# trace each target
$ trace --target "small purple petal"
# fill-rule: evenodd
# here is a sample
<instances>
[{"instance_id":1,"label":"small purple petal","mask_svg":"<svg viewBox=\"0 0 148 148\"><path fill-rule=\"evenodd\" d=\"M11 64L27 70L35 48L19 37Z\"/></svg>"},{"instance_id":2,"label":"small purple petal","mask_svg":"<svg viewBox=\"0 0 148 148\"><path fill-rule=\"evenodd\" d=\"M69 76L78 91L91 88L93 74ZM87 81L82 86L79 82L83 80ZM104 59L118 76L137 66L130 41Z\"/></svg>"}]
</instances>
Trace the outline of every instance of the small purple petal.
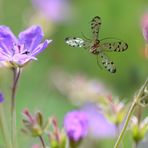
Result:
<instances>
[{"instance_id":1,"label":"small purple petal","mask_svg":"<svg viewBox=\"0 0 148 148\"><path fill-rule=\"evenodd\" d=\"M26 49L28 49L31 53L32 51L32 50L36 48L43 38L43 36L44 36L42 31L40 27L38 26L33 26L29 28L19 34L19 40L20 44L24 44Z\"/></svg>"},{"instance_id":2,"label":"small purple petal","mask_svg":"<svg viewBox=\"0 0 148 148\"><path fill-rule=\"evenodd\" d=\"M40 44L36 47L37 48L33 50L31 54L33 56L35 56L41 52L46 48L47 48L48 44L53 40L45 40L44 43Z\"/></svg>"},{"instance_id":3,"label":"small purple petal","mask_svg":"<svg viewBox=\"0 0 148 148\"><path fill-rule=\"evenodd\" d=\"M17 39L16 38L12 32L9 28L10 27L4 26L0 26L0 49L6 52L6 53L11 54L12 52L12 48L14 43L17 43Z\"/></svg>"},{"instance_id":4,"label":"small purple petal","mask_svg":"<svg viewBox=\"0 0 148 148\"><path fill-rule=\"evenodd\" d=\"M0 95L0 102L1 104L4 100L4 98L1 92Z\"/></svg>"},{"instance_id":5,"label":"small purple petal","mask_svg":"<svg viewBox=\"0 0 148 148\"><path fill-rule=\"evenodd\" d=\"M65 117L64 122L64 128L66 132L68 137L70 138L68 139L71 139L77 142L78 141L85 137L87 135L88 129L88 121L87 114L85 112L81 111L71 111L73 112L69 112Z\"/></svg>"}]
</instances>

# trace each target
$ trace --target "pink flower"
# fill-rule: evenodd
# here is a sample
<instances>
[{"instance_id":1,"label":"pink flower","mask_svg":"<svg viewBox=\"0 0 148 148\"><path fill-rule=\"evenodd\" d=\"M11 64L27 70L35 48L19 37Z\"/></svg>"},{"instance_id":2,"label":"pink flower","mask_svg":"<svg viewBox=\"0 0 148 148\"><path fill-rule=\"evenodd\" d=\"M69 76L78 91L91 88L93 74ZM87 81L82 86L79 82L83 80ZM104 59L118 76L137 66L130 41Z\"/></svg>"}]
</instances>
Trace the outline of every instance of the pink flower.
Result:
<instances>
[{"instance_id":1,"label":"pink flower","mask_svg":"<svg viewBox=\"0 0 148 148\"><path fill-rule=\"evenodd\" d=\"M144 38L147 43L148 41L148 13L146 13L142 18L142 29Z\"/></svg>"},{"instance_id":2,"label":"pink flower","mask_svg":"<svg viewBox=\"0 0 148 148\"><path fill-rule=\"evenodd\" d=\"M145 58L148 58L148 13L147 13L143 15L141 23L142 25L142 29L144 38L146 42L145 49L144 47L144 52L143 53Z\"/></svg>"},{"instance_id":3,"label":"pink flower","mask_svg":"<svg viewBox=\"0 0 148 148\"><path fill-rule=\"evenodd\" d=\"M86 113L82 111L74 110L75 111L68 112L65 117L64 122L64 128L66 132L68 137L76 142L80 140L86 136L88 131L88 118Z\"/></svg>"},{"instance_id":4,"label":"pink flower","mask_svg":"<svg viewBox=\"0 0 148 148\"><path fill-rule=\"evenodd\" d=\"M39 148L41 147L37 144L35 144L31 147L34 148Z\"/></svg>"}]
</instances>

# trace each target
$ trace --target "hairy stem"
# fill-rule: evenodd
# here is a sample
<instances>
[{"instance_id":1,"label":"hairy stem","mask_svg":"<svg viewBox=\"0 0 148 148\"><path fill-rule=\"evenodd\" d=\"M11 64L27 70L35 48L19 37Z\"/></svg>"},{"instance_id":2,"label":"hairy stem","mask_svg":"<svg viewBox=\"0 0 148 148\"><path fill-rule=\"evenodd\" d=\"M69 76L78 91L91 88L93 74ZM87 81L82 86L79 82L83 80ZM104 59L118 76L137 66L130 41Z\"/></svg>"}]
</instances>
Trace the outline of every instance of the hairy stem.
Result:
<instances>
[{"instance_id":1,"label":"hairy stem","mask_svg":"<svg viewBox=\"0 0 148 148\"><path fill-rule=\"evenodd\" d=\"M12 144L13 148L17 148L17 141L16 139L17 135L16 128L16 98L15 100L17 86L21 71L21 69L19 68L14 68L12 69L13 73L13 82L12 86L11 101L11 136Z\"/></svg>"}]
</instances>

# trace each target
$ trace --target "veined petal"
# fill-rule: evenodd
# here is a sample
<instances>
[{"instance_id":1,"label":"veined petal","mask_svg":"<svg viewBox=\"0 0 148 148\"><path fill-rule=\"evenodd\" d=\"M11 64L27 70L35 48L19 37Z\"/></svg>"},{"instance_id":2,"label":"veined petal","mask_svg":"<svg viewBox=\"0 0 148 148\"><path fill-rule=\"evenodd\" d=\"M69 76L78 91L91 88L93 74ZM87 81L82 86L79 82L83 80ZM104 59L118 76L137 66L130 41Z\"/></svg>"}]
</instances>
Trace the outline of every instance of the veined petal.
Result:
<instances>
[{"instance_id":1,"label":"veined petal","mask_svg":"<svg viewBox=\"0 0 148 148\"><path fill-rule=\"evenodd\" d=\"M28 49L30 52L37 47L40 43L43 37L44 36L42 31L41 28L42 27L37 26L33 25L35 26L32 26L19 34L19 40L20 44L24 44L26 49Z\"/></svg>"},{"instance_id":2,"label":"veined petal","mask_svg":"<svg viewBox=\"0 0 148 148\"><path fill-rule=\"evenodd\" d=\"M11 54L12 52L12 48L14 43L17 43L17 39L10 29L9 27L5 26L0 26L0 48L5 52L8 54Z\"/></svg>"},{"instance_id":3,"label":"veined petal","mask_svg":"<svg viewBox=\"0 0 148 148\"><path fill-rule=\"evenodd\" d=\"M31 54L33 56L35 56L44 50L52 40L45 40L44 43L39 44L36 49L33 50Z\"/></svg>"}]
</instances>

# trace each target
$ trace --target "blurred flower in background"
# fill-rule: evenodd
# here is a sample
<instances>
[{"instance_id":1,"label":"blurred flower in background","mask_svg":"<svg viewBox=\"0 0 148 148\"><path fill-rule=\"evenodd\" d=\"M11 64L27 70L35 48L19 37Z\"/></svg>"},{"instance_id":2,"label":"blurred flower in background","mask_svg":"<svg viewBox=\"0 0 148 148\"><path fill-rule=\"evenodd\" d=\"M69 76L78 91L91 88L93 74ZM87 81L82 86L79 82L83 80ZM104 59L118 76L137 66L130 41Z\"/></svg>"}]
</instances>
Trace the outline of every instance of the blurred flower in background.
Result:
<instances>
[{"instance_id":1,"label":"blurred flower in background","mask_svg":"<svg viewBox=\"0 0 148 148\"><path fill-rule=\"evenodd\" d=\"M111 91L99 80L88 78L84 75L80 74L72 75L65 72L61 70L53 70L51 73L50 78L50 82L52 81L53 84L58 91L62 94L69 98L71 102L75 105L78 105L80 109L88 115L89 130L92 137L99 138L108 138L113 137L117 134L119 133L121 125L123 122L125 118L126 113L128 106L124 102L120 101L118 97L115 97Z\"/></svg>"},{"instance_id":2,"label":"blurred flower in background","mask_svg":"<svg viewBox=\"0 0 148 148\"><path fill-rule=\"evenodd\" d=\"M25 17L29 17L30 19L30 24L37 24L41 25L43 29L47 36L53 33L55 29L56 25L56 24L63 23L68 20L70 19L72 12L71 4L69 0L32 0L32 5L34 9L34 11L30 10L32 11Z\"/></svg>"},{"instance_id":3,"label":"blurred flower in background","mask_svg":"<svg viewBox=\"0 0 148 148\"><path fill-rule=\"evenodd\" d=\"M55 88L62 94L66 96L73 104L78 105L82 105L88 102L97 103L95 102L100 102L100 100L104 100L106 97L111 95L112 94L110 90L106 87L104 83L99 80L88 78L84 75L82 74L78 74L72 75L64 71L57 69L50 71L50 78L49 76L50 81Z\"/></svg>"},{"instance_id":4,"label":"blurred flower in background","mask_svg":"<svg viewBox=\"0 0 148 148\"><path fill-rule=\"evenodd\" d=\"M0 103L4 102L4 98L2 93L0 91Z\"/></svg>"},{"instance_id":5,"label":"blurred flower in background","mask_svg":"<svg viewBox=\"0 0 148 148\"><path fill-rule=\"evenodd\" d=\"M137 117L133 116L131 120L132 120L131 127L131 129L132 133L131 131L133 139L135 142L136 143L138 143L145 138L145 136L148 131L148 117L146 117L142 122L141 120L140 124L137 118Z\"/></svg>"},{"instance_id":6,"label":"blurred flower in background","mask_svg":"<svg viewBox=\"0 0 148 148\"><path fill-rule=\"evenodd\" d=\"M50 21L50 20L56 22L64 21L65 20L69 17L70 13L70 9L69 0L32 0L32 3L35 9L38 10L39 13L43 14L46 18L47 19Z\"/></svg>"},{"instance_id":7,"label":"blurred flower in background","mask_svg":"<svg viewBox=\"0 0 148 148\"><path fill-rule=\"evenodd\" d=\"M34 148L42 148L37 144L35 144L31 147Z\"/></svg>"},{"instance_id":8,"label":"blurred flower in background","mask_svg":"<svg viewBox=\"0 0 148 148\"><path fill-rule=\"evenodd\" d=\"M116 126L105 117L103 112L100 108L93 104L88 104L83 107L82 106L82 111L86 112L88 116L89 122L88 121L89 125L89 136L93 136L92 137L101 139L106 138L114 138L116 134Z\"/></svg>"},{"instance_id":9,"label":"blurred flower in background","mask_svg":"<svg viewBox=\"0 0 148 148\"><path fill-rule=\"evenodd\" d=\"M84 138L87 135L88 131L88 117L86 113L82 111L81 111L76 110L72 111L68 113L65 115L64 124L64 128L66 132L69 139L73 141L77 142Z\"/></svg>"},{"instance_id":10,"label":"blurred flower in background","mask_svg":"<svg viewBox=\"0 0 148 148\"><path fill-rule=\"evenodd\" d=\"M148 58L148 13L145 13L142 18L141 24L142 24L143 37L144 37L146 43L145 44L144 54L145 58Z\"/></svg>"}]
</instances>

